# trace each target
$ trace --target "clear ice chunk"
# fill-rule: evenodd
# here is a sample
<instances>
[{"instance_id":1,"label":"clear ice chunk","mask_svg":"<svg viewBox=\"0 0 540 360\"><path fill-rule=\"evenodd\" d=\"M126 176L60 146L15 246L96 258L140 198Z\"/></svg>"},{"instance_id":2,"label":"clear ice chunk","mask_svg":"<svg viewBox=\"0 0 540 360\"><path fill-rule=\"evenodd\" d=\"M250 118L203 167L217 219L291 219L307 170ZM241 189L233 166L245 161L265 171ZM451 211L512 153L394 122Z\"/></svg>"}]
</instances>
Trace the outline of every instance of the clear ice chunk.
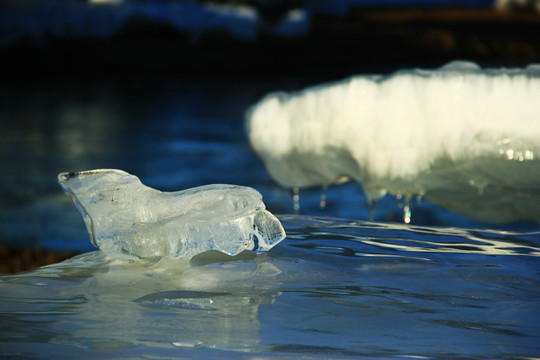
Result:
<instances>
[{"instance_id":1,"label":"clear ice chunk","mask_svg":"<svg viewBox=\"0 0 540 360\"><path fill-rule=\"evenodd\" d=\"M279 220L266 209L259 192L249 187L219 184L203 186L176 192L164 192L145 186L137 177L120 170L103 169L78 172L66 172L58 174L58 181L64 191L71 196L85 222L91 242L109 255L128 255L143 258L161 257L176 258L190 258L200 253L210 250L217 250L230 255L235 255L245 250L260 252L268 250L283 240L286 234Z\"/></svg>"}]
</instances>

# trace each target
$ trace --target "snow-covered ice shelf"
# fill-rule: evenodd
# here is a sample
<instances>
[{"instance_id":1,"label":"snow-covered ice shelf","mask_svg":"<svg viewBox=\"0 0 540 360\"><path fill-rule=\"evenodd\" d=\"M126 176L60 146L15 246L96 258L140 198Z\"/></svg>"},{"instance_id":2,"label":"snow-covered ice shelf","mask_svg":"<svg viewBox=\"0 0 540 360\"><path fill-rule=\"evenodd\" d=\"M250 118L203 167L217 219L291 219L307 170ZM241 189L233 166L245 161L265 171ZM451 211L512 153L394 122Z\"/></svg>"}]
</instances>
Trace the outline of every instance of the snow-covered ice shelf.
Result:
<instances>
[{"instance_id":1,"label":"snow-covered ice shelf","mask_svg":"<svg viewBox=\"0 0 540 360\"><path fill-rule=\"evenodd\" d=\"M456 212L478 220L497 223L525 220L540 221L540 65L531 65L523 69L482 69L472 62L456 61L435 70L412 69L399 71L389 75L359 75L334 83L311 87L295 93L272 92L247 112L247 128L251 145L264 162L271 176L282 186L293 189L315 186L326 186L350 180L360 181L373 207L376 199L388 193L404 200L404 221L410 221L409 200L419 196Z\"/></svg>"}]
</instances>

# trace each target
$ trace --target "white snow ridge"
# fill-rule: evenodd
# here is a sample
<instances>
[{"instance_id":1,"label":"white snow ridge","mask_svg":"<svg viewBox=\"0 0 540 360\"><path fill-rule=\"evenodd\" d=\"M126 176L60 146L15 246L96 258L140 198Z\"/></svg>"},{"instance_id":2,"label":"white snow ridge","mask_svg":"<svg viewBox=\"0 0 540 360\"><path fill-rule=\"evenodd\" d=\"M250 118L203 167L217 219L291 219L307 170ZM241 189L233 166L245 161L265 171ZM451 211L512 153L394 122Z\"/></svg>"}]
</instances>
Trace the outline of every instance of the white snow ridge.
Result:
<instances>
[{"instance_id":1,"label":"white snow ridge","mask_svg":"<svg viewBox=\"0 0 540 360\"><path fill-rule=\"evenodd\" d=\"M120 170L103 169L72 173L62 173L58 175L58 180L64 191L70 195L84 218L91 241L104 252L114 257L126 257L151 258L160 257L188 259L200 253L210 250L216 250L231 255L235 255L245 250L250 250L260 252L269 250L285 238L285 231L277 218L266 210L260 194L252 188L240 186L219 184L203 186L176 192L162 192L143 185L137 177Z\"/></svg>"},{"instance_id":2,"label":"white snow ridge","mask_svg":"<svg viewBox=\"0 0 540 360\"><path fill-rule=\"evenodd\" d=\"M334 184L344 180L354 180L361 183L370 201L389 193L409 199L420 196L456 212L475 219L495 223L523 220L540 221L540 65L531 65L523 69L482 69L472 62L456 61L435 70L402 70L387 76L362 75L288 94L284 92L269 94L247 112L247 126L250 142L273 178L284 187L297 188Z\"/></svg>"}]
</instances>

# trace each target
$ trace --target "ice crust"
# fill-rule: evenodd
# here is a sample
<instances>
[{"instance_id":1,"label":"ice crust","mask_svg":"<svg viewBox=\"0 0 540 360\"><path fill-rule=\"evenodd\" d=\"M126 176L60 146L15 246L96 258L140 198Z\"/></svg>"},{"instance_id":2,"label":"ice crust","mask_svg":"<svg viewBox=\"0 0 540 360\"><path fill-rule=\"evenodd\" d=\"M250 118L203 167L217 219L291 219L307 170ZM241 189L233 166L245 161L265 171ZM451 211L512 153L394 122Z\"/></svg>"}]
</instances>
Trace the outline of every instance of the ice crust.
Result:
<instances>
[{"instance_id":1,"label":"ice crust","mask_svg":"<svg viewBox=\"0 0 540 360\"><path fill-rule=\"evenodd\" d=\"M171 258L190 258L200 253L210 250L216 250L231 255L235 255L245 250L250 250L260 252L267 251L285 238L285 231L277 218L266 210L260 194L252 188L240 186L217 184L198 187L176 192L163 192L146 186L136 177L121 170L103 169L69 173L65 172L58 175L58 181L64 191L71 196L85 222L91 242L101 250L116 257L133 256L140 258L164 257Z\"/></svg>"},{"instance_id":2,"label":"ice crust","mask_svg":"<svg viewBox=\"0 0 540 360\"><path fill-rule=\"evenodd\" d=\"M459 213L479 220L498 223L519 220L540 221L540 119L540 64L521 69L482 69L473 62L456 61L434 70L411 69L399 71L389 75L359 75L334 83L316 86L294 93L277 92L268 95L247 112L247 128L251 145L261 158L272 177L284 187L296 188L334 184L353 179L361 183L370 201L389 193L408 199L418 195Z\"/></svg>"}]
</instances>

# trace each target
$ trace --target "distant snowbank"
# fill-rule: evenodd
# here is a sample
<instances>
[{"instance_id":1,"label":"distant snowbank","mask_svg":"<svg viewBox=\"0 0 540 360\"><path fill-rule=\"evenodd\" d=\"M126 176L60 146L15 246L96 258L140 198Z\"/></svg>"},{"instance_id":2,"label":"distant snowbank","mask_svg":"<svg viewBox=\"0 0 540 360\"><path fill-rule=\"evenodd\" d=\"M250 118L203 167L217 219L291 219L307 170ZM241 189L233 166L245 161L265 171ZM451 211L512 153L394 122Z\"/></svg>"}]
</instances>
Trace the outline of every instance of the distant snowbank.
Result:
<instances>
[{"instance_id":1,"label":"distant snowbank","mask_svg":"<svg viewBox=\"0 0 540 360\"><path fill-rule=\"evenodd\" d=\"M171 27L189 34L196 40L199 36L208 32L218 32L237 39L246 40L255 40L261 31L277 36L292 37L303 36L309 29L309 16L303 9L292 9L286 12L276 24L266 24L262 21L258 11L253 6L222 3L202 2L191 0L171 2L131 1L92 1L88 2L72 1L58 1L16 2L0 4L0 46L6 46L24 39L43 41L49 36L64 38L76 37L105 38L112 36L134 21L140 24L159 24Z\"/></svg>"},{"instance_id":2,"label":"distant snowbank","mask_svg":"<svg viewBox=\"0 0 540 360\"><path fill-rule=\"evenodd\" d=\"M327 1L307 0L301 2L243 1L236 2L183 0L174 1L124 0L91 0L87 1L67 0L6 0L0 4L0 46L6 46L25 39L44 41L49 36L64 38L75 37L106 38L115 34L131 22L166 25L189 34L195 39L208 32L217 32L235 39L248 40L255 40L262 34L288 38L302 37L310 33L310 15L323 15L340 16L347 15L351 8L372 7L447 7L491 8L495 7L507 9L539 7L538 0L350 0Z\"/></svg>"},{"instance_id":3,"label":"distant snowbank","mask_svg":"<svg viewBox=\"0 0 540 360\"><path fill-rule=\"evenodd\" d=\"M525 69L480 69L475 63L454 62L436 70L403 70L387 76L357 76L332 84L322 85L291 94L279 93L270 94L253 107L246 116L250 143L262 159L273 178L284 187L297 188L338 183L348 179L360 182L369 198L374 200L388 192L408 200L419 195L452 210L482 221L503 222L518 220L532 220L540 222L540 71L540 65L532 65Z\"/></svg>"}]
</instances>

